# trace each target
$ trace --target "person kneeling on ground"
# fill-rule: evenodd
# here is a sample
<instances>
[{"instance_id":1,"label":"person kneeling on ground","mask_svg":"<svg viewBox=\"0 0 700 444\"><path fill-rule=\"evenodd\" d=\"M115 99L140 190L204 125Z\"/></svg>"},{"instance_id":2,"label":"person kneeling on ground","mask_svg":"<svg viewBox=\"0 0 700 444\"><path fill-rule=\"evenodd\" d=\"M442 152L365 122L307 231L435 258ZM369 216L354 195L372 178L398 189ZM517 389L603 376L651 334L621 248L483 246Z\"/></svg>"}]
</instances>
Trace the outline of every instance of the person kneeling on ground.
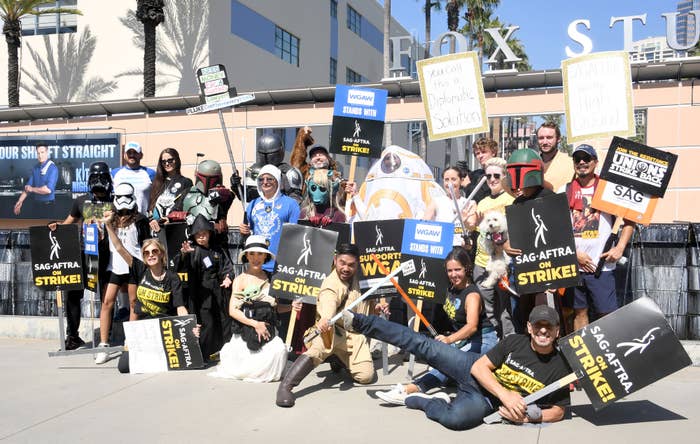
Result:
<instances>
[{"instance_id":1,"label":"person kneeling on ground","mask_svg":"<svg viewBox=\"0 0 700 444\"><path fill-rule=\"evenodd\" d=\"M338 325L330 325L329 320L340 310L346 307L361 296L357 275L359 251L355 245L341 244L337 248L333 269L330 274L322 283L316 307L316 325L322 334L313 339L307 351L298 357L285 375L277 391L276 404L281 407L292 407L296 402L291 389L298 385L310 372L327 358L334 354L347 367L354 381L363 384L370 384L376 377L367 338L361 334L348 332ZM370 302L363 301L355 308L356 312L369 313ZM386 310L386 304L376 304L375 311Z\"/></svg>"},{"instance_id":2,"label":"person kneeling on ground","mask_svg":"<svg viewBox=\"0 0 700 444\"><path fill-rule=\"evenodd\" d=\"M444 392L433 396L415 392L404 399L408 408L423 410L427 417L452 430L463 430L475 427L481 423L483 418L497 408L502 417L515 424L559 421L564 417L565 407L571 402L567 386L541 399L528 407L522 398L571 373L570 369L560 351L554 347L559 333L559 317L554 309L545 305L535 306L530 314L527 326L529 335L509 335L483 356L470 352L464 352L415 332L404 326L386 321L376 316L368 316L347 312L343 312L343 322L347 329L396 345L422 359L457 382L458 390L456 398L449 398Z\"/></svg>"}]
</instances>

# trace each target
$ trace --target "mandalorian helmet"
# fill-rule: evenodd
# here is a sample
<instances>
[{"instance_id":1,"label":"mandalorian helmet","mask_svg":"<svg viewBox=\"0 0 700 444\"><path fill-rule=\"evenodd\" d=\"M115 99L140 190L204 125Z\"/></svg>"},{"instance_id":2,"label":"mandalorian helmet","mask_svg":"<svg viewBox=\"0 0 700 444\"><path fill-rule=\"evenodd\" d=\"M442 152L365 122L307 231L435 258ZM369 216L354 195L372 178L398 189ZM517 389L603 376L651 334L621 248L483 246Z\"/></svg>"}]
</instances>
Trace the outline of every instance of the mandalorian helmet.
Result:
<instances>
[{"instance_id":1,"label":"mandalorian helmet","mask_svg":"<svg viewBox=\"0 0 700 444\"><path fill-rule=\"evenodd\" d=\"M89 169L88 181L87 181L90 192L94 194L102 194L109 195L112 193L113 185L109 167L105 162L94 162Z\"/></svg>"},{"instance_id":2,"label":"mandalorian helmet","mask_svg":"<svg viewBox=\"0 0 700 444\"><path fill-rule=\"evenodd\" d=\"M195 187L204 194L208 194L209 190L217 186L221 186L223 182L221 167L218 162L211 160L205 160L198 164L195 174Z\"/></svg>"},{"instance_id":3,"label":"mandalorian helmet","mask_svg":"<svg viewBox=\"0 0 700 444\"><path fill-rule=\"evenodd\" d=\"M509 158L507 162L507 171L511 189L515 190L530 187L543 185L543 163L541 158L537 152L531 149L525 148L515 150Z\"/></svg>"},{"instance_id":4,"label":"mandalorian helmet","mask_svg":"<svg viewBox=\"0 0 700 444\"><path fill-rule=\"evenodd\" d=\"M258 139L257 144L256 163L263 165L271 164L278 167L283 161L284 157L284 147L282 139L277 134L264 134Z\"/></svg>"}]
</instances>

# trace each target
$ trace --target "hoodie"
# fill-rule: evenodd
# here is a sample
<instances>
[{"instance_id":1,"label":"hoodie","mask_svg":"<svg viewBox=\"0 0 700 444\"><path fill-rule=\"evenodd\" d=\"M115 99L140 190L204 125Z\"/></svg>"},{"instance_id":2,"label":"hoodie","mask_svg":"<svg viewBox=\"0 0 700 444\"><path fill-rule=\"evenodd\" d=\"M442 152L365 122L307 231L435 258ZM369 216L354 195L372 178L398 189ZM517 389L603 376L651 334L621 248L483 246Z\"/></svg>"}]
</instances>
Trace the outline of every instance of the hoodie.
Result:
<instances>
[{"instance_id":1,"label":"hoodie","mask_svg":"<svg viewBox=\"0 0 700 444\"><path fill-rule=\"evenodd\" d=\"M258 177L267 174L272 175L277 181L278 185L274 195L269 199L264 197L259 182L257 186L260 196L250 202L246 210L247 217L251 230L252 234L263 236L270 241L269 250L276 256L283 223L296 223L299 217L300 209L296 201L289 197L280 193L280 187L281 173L279 169L272 165L265 165L260 170ZM262 266L265 271L272 272L274 268L274 261L268 261Z\"/></svg>"}]
</instances>

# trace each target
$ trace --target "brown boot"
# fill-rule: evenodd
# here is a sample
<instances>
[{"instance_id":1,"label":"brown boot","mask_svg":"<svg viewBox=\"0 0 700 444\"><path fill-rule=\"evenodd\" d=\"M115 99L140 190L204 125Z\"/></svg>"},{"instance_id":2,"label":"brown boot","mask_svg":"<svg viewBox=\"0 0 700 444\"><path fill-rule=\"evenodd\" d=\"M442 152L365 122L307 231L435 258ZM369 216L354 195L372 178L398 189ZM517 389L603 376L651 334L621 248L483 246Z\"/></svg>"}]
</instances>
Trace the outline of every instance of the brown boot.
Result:
<instances>
[{"instance_id":1,"label":"brown boot","mask_svg":"<svg viewBox=\"0 0 700 444\"><path fill-rule=\"evenodd\" d=\"M292 392L292 388L297 386L313 369L315 367L312 359L306 355L302 354L296 360L285 375L278 388L276 399L276 404L281 407L293 407L295 403L295 398Z\"/></svg>"}]
</instances>

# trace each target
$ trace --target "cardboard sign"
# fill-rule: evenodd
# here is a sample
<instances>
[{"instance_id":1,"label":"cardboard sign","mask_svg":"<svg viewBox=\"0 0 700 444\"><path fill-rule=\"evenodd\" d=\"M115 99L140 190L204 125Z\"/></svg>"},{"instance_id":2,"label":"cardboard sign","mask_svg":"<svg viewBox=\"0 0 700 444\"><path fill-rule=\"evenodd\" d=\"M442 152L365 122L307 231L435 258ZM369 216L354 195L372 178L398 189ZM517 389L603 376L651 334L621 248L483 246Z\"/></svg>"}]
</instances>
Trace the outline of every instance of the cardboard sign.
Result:
<instances>
[{"instance_id":1,"label":"cardboard sign","mask_svg":"<svg viewBox=\"0 0 700 444\"><path fill-rule=\"evenodd\" d=\"M285 239L280 244L276 258L275 271L272 277L269 294L274 297L292 300L298 297L302 297L302 302L306 303L315 304L323 281L330 273L338 234L333 231L293 224L283 224L281 239Z\"/></svg>"},{"instance_id":2,"label":"cardboard sign","mask_svg":"<svg viewBox=\"0 0 700 444\"><path fill-rule=\"evenodd\" d=\"M56 230L52 231L46 226L34 226L29 228L32 260L32 269L35 286L48 291L59 290L63 291L72 290L80 290L84 288L82 262L78 226L74 224L58 225Z\"/></svg>"},{"instance_id":3,"label":"cardboard sign","mask_svg":"<svg viewBox=\"0 0 700 444\"><path fill-rule=\"evenodd\" d=\"M349 245L351 242L351 225L347 223L333 222L321 228L322 229L332 231L338 234L336 246L344 243ZM314 226L310 221L306 220L300 220L296 222L300 225L312 227Z\"/></svg>"},{"instance_id":4,"label":"cardboard sign","mask_svg":"<svg viewBox=\"0 0 700 444\"><path fill-rule=\"evenodd\" d=\"M403 274L398 277L399 284L409 297L439 303L443 303L448 282L443 261L452 249L454 224L421 220L405 219L354 223L355 238L360 254L360 265L363 277L360 281L360 286L363 290L370 287L383 278L383 274L373 259L371 254L376 254L381 263L390 271L396 270L402 262L413 261L416 271L410 275ZM393 294L397 291L389 281L384 287L376 292L382 295Z\"/></svg>"},{"instance_id":5,"label":"cardboard sign","mask_svg":"<svg viewBox=\"0 0 700 444\"><path fill-rule=\"evenodd\" d=\"M196 324L196 316L192 314L187 316L167 317L127 322L123 324L126 340L128 344L130 373L152 373L170 371L198 369L203 367L203 360L198 340L192 331Z\"/></svg>"},{"instance_id":6,"label":"cardboard sign","mask_svg":"<svg viewBox=\"0 0 700 444\"><path fill-rule=\"evenodd\" d=\"M379 260L390 272L399 267L402 261L401 249L403 241L403 220L376 220L376 221L354 222L353 227L355 242L360 253L359 261L361 276L359 283L360 287L363 291L373 286L385 276L371 257L372 253L376 254ZM378 295L393 295L398 293L391 283L387 282L374 293Z\"/></svg>"},{"instance_id":7,"label":"cardboard sign","mask_svg":"<svg viewBox=\"0 0 700 444\"><path fill-rule=\"evenodd\" d=\"M599 410L636 391L691 364L691 360L658 307L651 298L643 297L627 305L560 340L559 345L570 366L578 374L579 379L595 410Z\"/></svg>"},{"instance_id":8,"label":"cardboard sign","mask_svg":"<svg viewBox=\"0 0 700 444\"><path fill-rule=\"evenodd\" d=\"M629 54L625 51L615 51L591 54L573 58L562 61L562 70L568 142L578 142L587 139L617 135L622 136L633 136L636 131L634 121Z\"/></svg>"},{"instance_id":9,"label":"cardboard sign","mask_svg":"<svg viewBox=\"0 0 700 444\"><path fill-rule=\"evenodd\" d=\"M229 91L229 82L224 65L219 64L208 66L197 70L197 78L199 82L200 91L203 97L206 105L224 101L232 97Z\"/></svg>"},{"instance_id":10,"label":"cardboard sign","mask_svg":"<svg viewBox=\"0 0 700 444\"><path fill-rule=\"evenodd\" d=\"M385 115L388 92L385 90L365 88L338 84L335 88L335 99L329 153L377 158L380 156L383 136Z\"/></svg>"},{"instance_id":11,"label":"cardboard sign","mask_svg":"<svg viewBox=\"0 0 700 444\"><path fill-rule=\"evenodd\" d=\"M591 206L599 211L609 213L643 225L649 225L657 204L659 198L650 195L619 184L612 183L601 179L599 182L592 200Z\"/></svg>"},{"instance_id":12,"label":"cardboard sign","mask_svg":"<svg viewBox=\"0 0 700 444\"><path fill-rule=\"evenodd\" d=\"M677 155L663 151L625 139L614 137L612 141L601 170L600 177L605 180L626 186L653 196L663 197L669 182L678 157Z\"/></svg>"},{"instance_id":13,"label":"cardboard sign","mask_svg":"<svg viewBox=\"0 0 700 444\"><path fill-rule=\"evenodd\" d=\"M511 246L522 250L522 254L513 258L515 269L515 283L520 294L529 294L562 287L569 287L577 285L579 281L578 264L569 208L565 194L556 194L505 207L509 230L508 230Z\"/></svg>"},{"instance_id":14,"label":"cardboard sign","mask_svg":"<svg viewBox=\"0 0 700 444\"><path fill-rule=\"evenodd\" d=\"M429 137L432 141L473 134L489 132L488 116L486 110L485 99L480 66L477 53L473 52L465 52L424 59L416 62L419 78L421 95L425 111Z\"/></svg>"},{"instance_id":15,"label":"cardboard sign","mask_svg":"<svg viewBox=\"0 0 700 444\"><path fill-rule=\"evenodd\" d=\"M401 251L402 262L413 260L416 267L416 273L412 275L400 275L399 282L409 297L425 300L440 304L444 301L449 282L445 270L445 257L451 252L454 236L454 224L422 220L404 219L403 237Z\"/></svg>"}]
</instances>

